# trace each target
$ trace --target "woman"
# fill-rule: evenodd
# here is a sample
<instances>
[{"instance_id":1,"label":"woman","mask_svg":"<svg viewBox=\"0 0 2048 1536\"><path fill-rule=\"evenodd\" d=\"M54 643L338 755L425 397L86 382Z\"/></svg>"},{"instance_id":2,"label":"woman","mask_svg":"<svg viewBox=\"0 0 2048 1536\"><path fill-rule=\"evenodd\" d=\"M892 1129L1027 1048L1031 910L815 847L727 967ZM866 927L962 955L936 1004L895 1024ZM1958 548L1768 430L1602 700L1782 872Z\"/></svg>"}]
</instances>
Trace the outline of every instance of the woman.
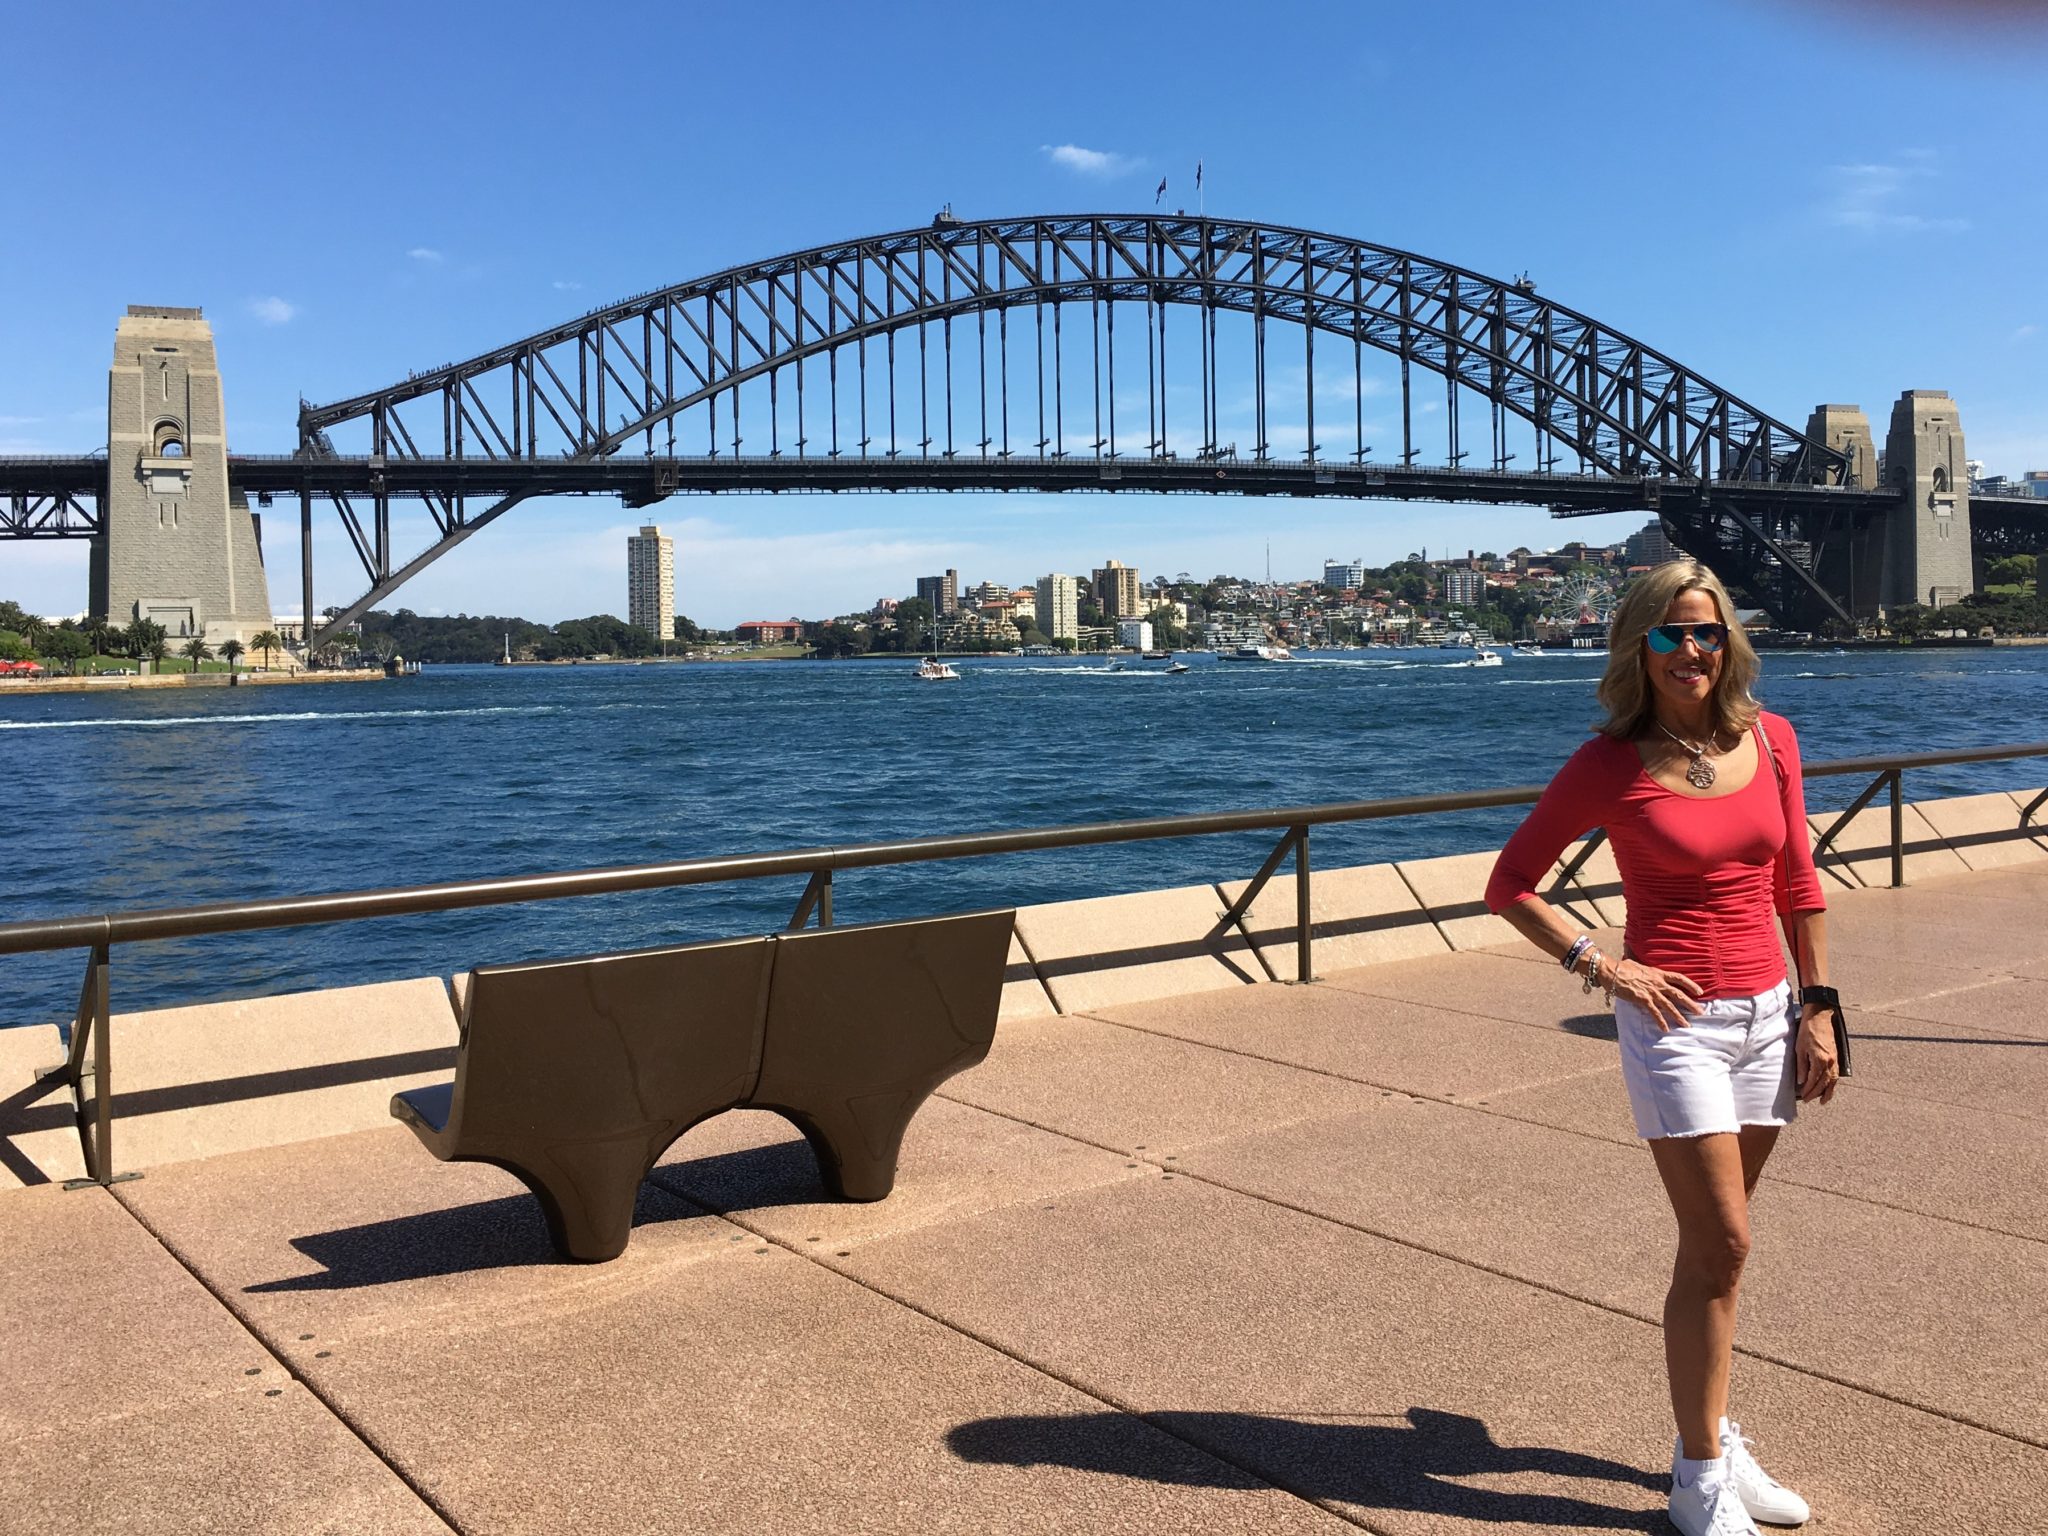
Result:
<instances>
[{"instance_id":1,"label":"woman","mask_svg":"<svg viewBox=\"0 0 2048 1536\"><path fill-rule=\"evenodd\" d=\"M1624 1079L1639 1135L1648 1141L1680 1230L1664 1325L1671 1398L1677 1422L1670 1518L1688 1536L1754 1533L1754 1520L1796 1525L1808 1518L1807 1504L1763 1473L1726 1411L1738 1282L1750 1246L1748 1204L1777 1137L1800 1101L1828 1102L1837 1082L1822 898L1807 835L1797 740L1788 721L1761 710L1750 692L1759 667L1719 579L1695 561L1660 565L1630 586L1615 614L1599 697L1609 716L1563 768L1500 856L1487 889L1488 905L1546 953L1614 1000ZM1568 843L1604 826L1622 873L1628 920L1622 955L1608 955L1542 901L1537 891ZM1793 1006L1773 910L1793 942L1803 1002Z\"/></svg>"}]
</instances>

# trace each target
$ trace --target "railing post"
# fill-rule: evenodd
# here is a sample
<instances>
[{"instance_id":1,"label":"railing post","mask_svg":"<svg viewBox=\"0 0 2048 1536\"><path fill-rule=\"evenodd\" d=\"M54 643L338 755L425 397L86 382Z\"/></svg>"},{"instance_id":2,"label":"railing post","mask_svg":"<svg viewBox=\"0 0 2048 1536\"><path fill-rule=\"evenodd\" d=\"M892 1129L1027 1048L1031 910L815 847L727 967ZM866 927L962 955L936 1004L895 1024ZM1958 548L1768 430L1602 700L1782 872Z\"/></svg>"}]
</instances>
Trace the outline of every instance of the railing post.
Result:
<instances>
[{"instance_id":1,"label":"railing post","mask_svg":"<svg viewBox=\"0 0 2048 1536\"><path fill-rule=\"evenodd\" d=\"M1294 827L1297 919L1297 982L1306 983L1314 980L1312 957L1312 895L1308 824L1301 824Z\"/></svg>"},{"instance_id":2,"label":"railing post","mask_svg":"<svg viewBox=\"0 0 2048 1536\"><path fill-rule=\"evenodd\" d=\"M1888 773L1890 804L1891 846L1891 886L1896 889L1905 885L1903 862L1903 831L1902 770L1894 769Z\"/></svg>"},{"instance_id":3,"label":"railing post","mask_svg":"<svg viewBox=\"0 0 2048 1536\"><path fill-rule=\"evenodd\" d=\"M101 1186L115 1182L113 1164L111 1090L110 957L108 945L95 946L92 956L94 1028L94 1154L86 1171Z\"/></svg>"},{"instance_id":4,"label":"railing post","mask_svg":"<svg viewBox=\"0 0 2048 1536\"><path fill-rule=\"evenodd\" d=\"M818 872L821 884L818 895L818 924L820 928L831 928L833 924L833 894L832 871L828 868Z\"/></svg>"}]
</instances>

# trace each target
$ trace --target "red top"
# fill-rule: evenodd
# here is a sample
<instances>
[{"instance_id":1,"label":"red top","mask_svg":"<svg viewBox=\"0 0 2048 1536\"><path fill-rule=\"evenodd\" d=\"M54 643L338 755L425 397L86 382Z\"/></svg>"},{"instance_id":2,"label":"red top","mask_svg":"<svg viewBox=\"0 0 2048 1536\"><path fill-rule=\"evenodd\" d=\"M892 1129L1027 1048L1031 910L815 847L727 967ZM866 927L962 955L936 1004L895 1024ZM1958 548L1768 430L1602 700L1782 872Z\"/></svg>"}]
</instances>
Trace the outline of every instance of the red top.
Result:
<instances>
[{"instance_id":1,"label":"red top","mask_svg":"<svg viewBox=\"0 0 2048 1536\"><path fill-rule=\"evenodd\" d=\"M1758 720L1783 773L1783 789L1761 742L1754 778L1739 791L1710 799L1681 794L1651 779L1633 744L1598 734L1578 749L1501 852L1485 893L1493 913L1536 896L1568 843L1603 825L1622 873L1628 958L1690 977L1709 999L1755 996L1774 988L1787 974L1772 914L1825 910L1807 835L1790 839L1790 888L1780 850L1787 846L1786 828L1806 826L1797 738L1788 721L1767 712Z\"/></svg>"}]
</instances>

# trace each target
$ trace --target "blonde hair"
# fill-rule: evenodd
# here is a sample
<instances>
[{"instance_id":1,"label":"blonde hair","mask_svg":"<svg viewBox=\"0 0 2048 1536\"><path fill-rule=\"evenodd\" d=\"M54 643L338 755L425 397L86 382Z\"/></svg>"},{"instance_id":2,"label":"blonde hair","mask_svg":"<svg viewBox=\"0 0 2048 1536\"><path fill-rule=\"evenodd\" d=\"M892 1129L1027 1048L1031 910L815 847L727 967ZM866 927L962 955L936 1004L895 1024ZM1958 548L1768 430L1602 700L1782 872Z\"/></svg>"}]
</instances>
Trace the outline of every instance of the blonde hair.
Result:
<instances>
[{"instance_id":1,"label":"blonde hair","mask_svg":"<svg viewBox=\"0 0 2048 1536\"><path fill-rule=\"evenodd\" d=\"M1760 669L1758 658L1735 615L1733 601L1716 574L1695 560L1683 559L1658 566L1635 580L1626 589L1610 623L1609 660L1596 694L1609 716L1594 729L1617 740L1632 740L1647 731L1654 716L1653 694L1647 677L1646 636L1651 628L1662 623L1671 603L1683 592L1704 591L1711 596L1728 635L1709 707L1712 727L1717 735L1745 733L1755 722L1761 710L1751 691Z\"/></svg>"}]
</instances>

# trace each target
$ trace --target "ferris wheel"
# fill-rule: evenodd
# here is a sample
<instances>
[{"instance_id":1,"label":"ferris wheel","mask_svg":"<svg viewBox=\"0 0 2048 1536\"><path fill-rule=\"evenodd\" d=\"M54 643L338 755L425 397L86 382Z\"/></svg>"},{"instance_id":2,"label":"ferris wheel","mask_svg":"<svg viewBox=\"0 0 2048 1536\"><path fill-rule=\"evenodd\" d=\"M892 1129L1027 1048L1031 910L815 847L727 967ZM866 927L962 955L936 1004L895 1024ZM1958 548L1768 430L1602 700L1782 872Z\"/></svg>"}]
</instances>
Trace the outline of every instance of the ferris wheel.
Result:
<instances>
[{"instance_id":1,"label":"ferris wheel","mask_svg":"<svg viewBox=\"0 0 2048 1536\"><path fill-rule=\"evenodd\" d=\"M1596 576L1580 571L1567 576L1546 607L1546 617L1560 625L1609 624L1616 602L1616 593L1608 583Z\"/></svg>"}]
</instances>

